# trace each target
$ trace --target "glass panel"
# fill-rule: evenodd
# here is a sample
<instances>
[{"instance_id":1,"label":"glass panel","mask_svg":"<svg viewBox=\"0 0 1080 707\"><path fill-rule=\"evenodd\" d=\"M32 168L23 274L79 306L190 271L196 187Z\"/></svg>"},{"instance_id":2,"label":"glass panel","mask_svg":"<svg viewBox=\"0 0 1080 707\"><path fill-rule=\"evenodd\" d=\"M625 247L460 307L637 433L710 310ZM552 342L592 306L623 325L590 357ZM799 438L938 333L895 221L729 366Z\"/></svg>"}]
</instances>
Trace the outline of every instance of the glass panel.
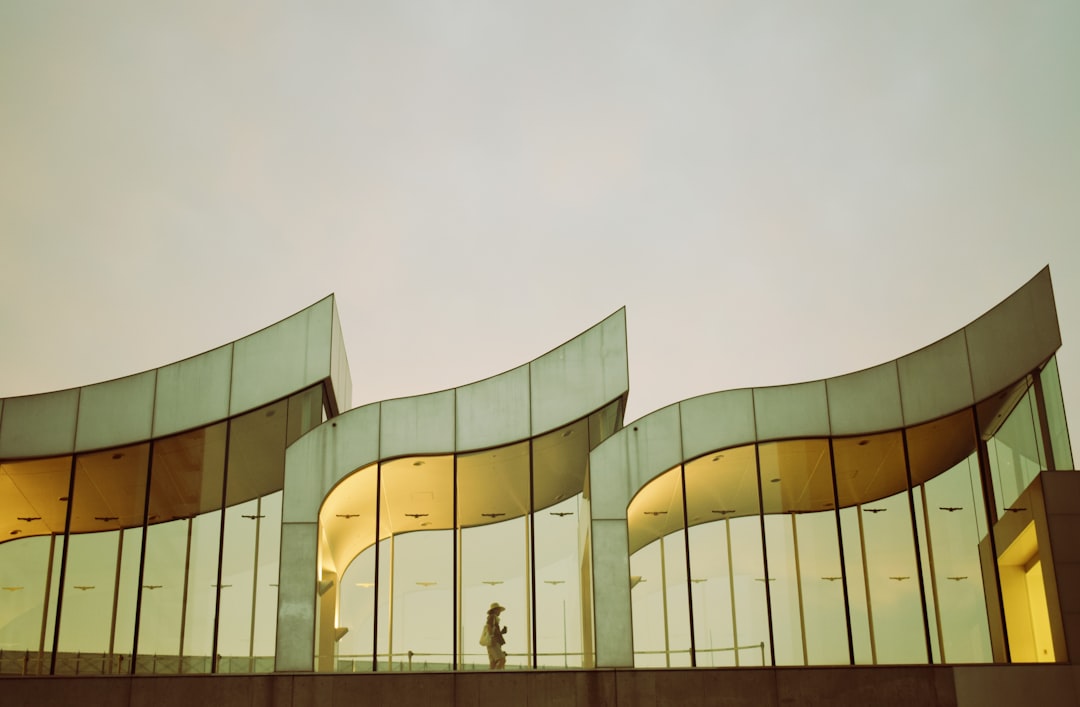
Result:
<instances>
[{"instance_id":1,"label":"glass panel","mask_svg":"<svg viewBox=\"0 0 1080 707\"><path fill-rule=\"evenodd\" d=\"M582 665L581 562L579 555L579 529L583 521L580 501L585 481L589 449L614 430L616 403L588 418L537 438L533 443L534 531L535 561L537 666L542 667L578 667Z\"/></svg>"},{"instance_id":2,"label":"glass panel","mask_svg":"<svg viewBox=\"0 0 1080 707\"><path fill-rule=\"evenodd\" d=\"M375 548L378 466L373 464L350 475L339 484L325 501L320 514L322 544L320 558L322 575L339 575L337 631L347 630L337 643L336 670L346 672L372 671L374 664L376 553ZM385 564L391 560L385 554L379 559Z\"/></svg>"},{"instance_id":3,"label":"glass panel","mask_svg":"<svg viewBox=\"0 0 1080 707\"><path fill-rule=\"evenodd\" d=\"M581 596L580 575L581 559L578 552L578 541L581 495L578 494L558 504L536 512L534 519L536 555L537 667L583 667L581 627Z\"/></svg>"},{"instance_id":4,"label":"glass panel","mask_svg":"<svg viewBox=\"0 0 1080 707\"><path fill-rule=\"evenodd\" d=\"M288 403L288 421L286 439L286 445L290 445L301 436L312 429L323 421L323 387L318 385L290 397Z\"/></svg>"},{"instance_id":5,"label":"glass panel","mask_svg":"<svg viewBox=\"0 0 1080 707\"><path fill-rule=\"evenodd\" d=\"M258 521L259 535L257 543L258 551L258 562L254 582L255 586L254 623L252 644L253 672L273 672L276 643L277 587L279 572L281 525L282 491L261 498L259 512L263 517Z\"/></svg>"},{"instance_id":6,"label":"glass panel","mask_svg":"<svg viewBox=\"0 0 1080 707\"><path fill-rule=\"evenodd\" d=\"M1074 468L1064 406L1061 389L1060 379L1056 356L1047 363L1040 375L1043 388L1047 419L1051 440L1056 470L1070 470Z\"/></svg>"},{"instance_id":7,"label":"glass panel","mask_svg":"<svg viewBox=\"0 0 1080 707\"><path fill-rule=\"evenodd\" d=\"M628 507L627 515L630 540L632 587L631 597L634 626L635 667L660 666L669 667L690 665L689 583L683 516L682 468L677 467L656 478L639 491ZM645 542L651 542L642 553L636 550Z\"/></svg>"},{"instance_id":8,"label":"glass panel","mask_svg":"<svg viewBox=\"0 0 1080 707\"><path fill-rule=\"evenodd\" d=\"M899 431L862 437L835 439L833 443L838 495L843 510L841 517L845 543L845 560L857 663L867 662L865 637L869 637L869 663L927 663L923 610L915 554L915 544L908 496L902 437Z\"/></svg>"},{"instance_id":9,"label":"glass panel","mask_svg":"<svg viewBox=\"0 0 1080 707\"><path fill-rule=\"evenodd\" d=\"M51 536L39 536L6 541L0 544L0 632L0 673L29 674L38 673L39 659L38 653L42 638L44 604L48 586Z\"/></svg>"},{"instance_id":10,"label":"glass panel","mask_svg":"<svg viewBox=\"0 0 1080 707\"><path fill-rule=\"evenodd\" d=\"M209 672L217 575L220 526L220 508L223 488L226 423L154 441L153 459L138 650L137 673Z\"/></svg>"},{"instance_id":11,"label":"glass panel","mask_svg":"<svg viewBox=\"0 0 1080 707\"><path fill-rule=\"evenodd\" d=\"M256 585L259 577L260 550L259 543L266 514L262 510L262 496L281 491L284 479L284 460L288 401L281 401L233 419L231 423L227 470L227 502L222 560L218 639L219 672L255 672L254 625L258 609ZM280 521L272 521L266 530L280 534ZM270 621L277 620L275 611Z\"/></svg>"},{"instance_id":12,"label":"glass panel","mask_svg":"<svg viewBox=\"0 0 1080 707\"><path fill-rule=\"evenodd\" d=\"M0 607L0 651L23 651L17 656L6 656L0 659L0 672L33 674L48 673L53 639L53 626L58 595L59 568L64 544L63 534L66 522L67 499L71 470L71 457L59 457L39 460L0 463Z\"/></svg>"},{"instance_id":13,"label":"glass panel","mask_svg":"<svg viewBox=\"0 0 1080 707\"><path fill-rule=\"evenodd\" d=\"M375 547L370 546L354 559L343 577L339 596L340 606L339 621L348 631L338 643L336 670L340 672L367 672L373 670L375 601Z\"/></svg>"},{"instance_id":14,"label":"glass panel","mask_svg":"<svg viewBox=\"0 0 1080 707\"><path fill-rule=\"evenodd\" d=\"M704 456L686 464L685 471L692 582L694 586L694 624L698 666L763 665L767 663L769 632L763 563L755 448L751 445Z\"/></svg>"},{"instance_id":15,"label":"glass panel","mask_svg":"<svg viewBox=\"0 0 1080 707\"><path fill-rule=\"evenodd\" d=\"M459 456L457 461L458 501L458 522L461 529L460 562L460 658L463 669L496 668L499 654L497 645L487 650L477 644L490 607L496 602L506 608L500 615L500 626L507 631L501 649L506 655L501 667L524 668L532 665L531 614L531 584L529 580L529 563L530 543L527 524L530 506L530 443L526 442L507 447Z\"/></svg>"},{"instance_id":16,"label":"glass panel","mask_svg":"<svg viewBox=\"0 0 1080 707\"><path fill-rule=\"evenodd\" d=\"M262 519L258 499L227 508L225 515L225 542L223 546L217 647L220 672L253 672L254 667L251 652L253 623L255 578L258 566L255 548L259 524Z\"/></svg>"},{"instance_id":17,"label":"glass panel","mask_svg":"<svg viewBox=\"0 0 1080 707\"><path fill-rule=\"evenodd\" d=\"M146 477L149 445L143 445L77 456L70 537L68 549L56 673L112 673L126 669L115 651L116 611L121 608L130 613L123 623L133 631L134 602L130 594L121 607L118 592L121 579L136 584L138 560L141 550L141 532L125 546L122 528L142 525L146 499ZM123 562L124 553L134 553L134 561ZM131 633L121 642L130 648ZM127 577L121 575L123 563L128 567Z\"/></svg>"},{"instance_id":18,"label":"glass panel","mask_svg":"<svg viewBox=\"0 0 1080 707\"><path fill-rule=\"evenodd\" d=\"M935 661L950 663L988 662L992 660L987 599L996 593L996 588L984 586L984 577L993 578L993 567L984 568L979 545L986 537L985 504L977 461L975 426L971 411L966 410L946 418L912 428L907 433L912 480L916 485L916 515L924 564L924 578ZM993 612L998 613L997 600L992 599Z\"/></svg>"},{"instance_id":19,"label":"glass panel","mask_svg":"<svg viewBox=\"0 0 1080 707\"><path fill-rule=\"evenodd\" d=\"M780 665L821 664L845 664L849 662L843 592L837 581L841 576L833 496L832 472L828 440L811 438L760 445L760 461L776 662Z\"/></svg>"},{"instance_id":20,"label":"glass panel","mask_svg":"<svg viewBox=\"0 0 1080 707\"><path fill-rule=\"evenodd\" d=\"M986 444L993 478L998 518L1002 517L1045 465L1040 434L1036 424L1034 390L1029 388ZM979 406L980 423L985 424L984 406Z\"/></svg>"},{"instance_id":21,"label":"glass panel","mask_svg":"<svg viewBox=\"0 0 1080 707\"><path fill-rule=\"evenodd\" d=\"M379 617L379 652L387 654L391 670L451 669L455 635L454 604L454 461L452 456L397 459L382 465L380 534L393 535L388 554L380 556L379 578L380 592L385 585L390 591L389 620Z\"/></svg>"}]
</instances>

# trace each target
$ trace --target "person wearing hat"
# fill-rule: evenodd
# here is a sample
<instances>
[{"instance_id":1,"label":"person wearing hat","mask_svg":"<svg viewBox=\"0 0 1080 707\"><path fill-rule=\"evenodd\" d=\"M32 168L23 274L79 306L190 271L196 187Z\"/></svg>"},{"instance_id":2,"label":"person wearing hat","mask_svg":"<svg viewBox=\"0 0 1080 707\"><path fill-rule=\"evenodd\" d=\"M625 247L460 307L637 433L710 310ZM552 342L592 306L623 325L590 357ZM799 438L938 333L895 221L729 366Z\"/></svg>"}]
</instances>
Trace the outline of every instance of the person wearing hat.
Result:
<instances>
[{"instance_id":1,"label":"person wearing hat","mask_svg":"<svg viewBox=\"0 0 1080 707\"><path fill-rule=\"evenodd\" d=\"M506 655L503 649L505 642L504 636L508 627L500 627L500 614L506 609L497 602L492 602L487 615L487 631L491 639L487 646L490 669L500 670L505 668L506 660Z\"/></svg>"}]
</instances>

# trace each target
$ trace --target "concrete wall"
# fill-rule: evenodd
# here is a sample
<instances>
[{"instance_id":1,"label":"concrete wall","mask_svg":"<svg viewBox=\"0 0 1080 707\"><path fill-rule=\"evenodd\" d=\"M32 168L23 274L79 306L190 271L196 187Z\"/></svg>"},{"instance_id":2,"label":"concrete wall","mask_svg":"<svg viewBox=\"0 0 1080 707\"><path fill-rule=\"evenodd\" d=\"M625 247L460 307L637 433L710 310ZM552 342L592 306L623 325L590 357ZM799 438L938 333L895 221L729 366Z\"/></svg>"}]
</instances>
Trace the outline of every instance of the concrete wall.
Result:
<instances>
[{"instance_id":1,"label":"concrete wall","mask_svg":"<svg viewBox=\"0 0 1080 707\"><path fill-rule=\"evenodd\" d=\"M355 707L365 705L392 705L396 707L486 707L491 704L555 707L787 707L792 705L832 707L987 707L1025 705L1080 705L1080 667L1052 665L1008 665L959 667L906 666L898 667L628 670L444 673L387 673L356 675L292 674L238 676L181 676L0 678L0 689L5 707L37 707L41 705L77 704L83 707L188 707L193 704L212 704L216 707Z\"/></svg>"}]
</instances>

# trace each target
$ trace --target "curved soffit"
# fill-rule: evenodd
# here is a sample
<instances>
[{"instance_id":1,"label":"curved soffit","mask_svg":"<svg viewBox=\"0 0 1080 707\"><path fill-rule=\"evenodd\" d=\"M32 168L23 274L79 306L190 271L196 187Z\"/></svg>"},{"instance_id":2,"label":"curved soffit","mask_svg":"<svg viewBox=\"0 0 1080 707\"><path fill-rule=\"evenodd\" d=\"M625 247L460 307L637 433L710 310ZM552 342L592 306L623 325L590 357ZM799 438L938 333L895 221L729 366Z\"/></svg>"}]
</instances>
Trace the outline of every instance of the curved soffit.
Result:
<instances>
[{"instance_id":1,"label":"curved soffit","mask_svg":"<svg viewBox=\"0 0 1080 707\"><path fill-rule=\"evenodd\" d=\"M759 443L763 475L769 454L775 454L805 480L781 504L788 510L819 510L832 499L815 497L815 479L828 468L828 438L846 449L848 464L836 468L841 506L885 497L899 490L886 481L891 475L865 473L858 483L844 481L856 470L882 469L894 462L901 429L925 433L918 467L927 479L965 459L975 447L973 405L990 429L1026 390L1030 374L1047 362L1061 344L1048 267L983 316L949 336L894 361L850 374L799 384L716 392L681 401L631 422L592 453L593 518L626 518L631 498L648 517L634 518L641 538L663 531L664 523L681 522L681 509L663 512L671 481L661 482L664 474L684 463L687 469L730 465L728 481L693 491L705 499L725 491L700 509L688 509L691 524L749 513L731 508L737 498L752 490L757 504L756 474L751 490L738 470ZM767 514L770 489L761 490ZM849 483L848 504L844 497L844 483Z\"/></svg>"},{"instance_id":2,"label":"curved soffit","mask_svg":"<svg viewBox=\"0 0 1080 707\"><path fill-rule=\"evenodd\" d=\"M533 472L532 504L538 511L581 492L589 451L619 428L628 388L624 308L584 332L531 362L486 379L440 392L379 402L349 411L309 432L289 449L286 465L285 522L310 522L319 518L324 568L343 572L347 564L374 541L376 508L380 508L379 536L452 527L455 461L458 478L458 526L467 527L499 522L524 515L530 508L529 471ZM375 469L381 464L383 505L376 504ZM324 486L316 499L308 487L315 468Z\"/></svg>"}]
</instances>

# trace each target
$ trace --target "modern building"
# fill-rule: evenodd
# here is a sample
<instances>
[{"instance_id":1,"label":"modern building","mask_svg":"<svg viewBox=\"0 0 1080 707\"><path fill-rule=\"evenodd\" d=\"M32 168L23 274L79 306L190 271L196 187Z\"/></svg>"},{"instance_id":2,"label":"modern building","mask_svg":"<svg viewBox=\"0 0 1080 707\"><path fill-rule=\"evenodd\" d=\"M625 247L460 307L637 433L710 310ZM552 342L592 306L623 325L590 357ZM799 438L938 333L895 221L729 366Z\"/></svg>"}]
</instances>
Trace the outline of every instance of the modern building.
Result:
<instances>
[{"instance_id":1,"label":"modern building","mask_svg":"<svg viewBox=\"0 0 1080 707\"><path fill-rule=\"evenodd\" d=\"M865 704L991 704L1014 696L1073 704L1080 696L1080 568L1080 475L1075 474L1055 356L1061 341L1048 268L958 332L897 360L829 380L706 394L622 423L629 387L624 310L519 368L455 389L350 408L351 380L333 296L244 339L169 366L82 388L0 400L0 689L14 705L78 698L85 704L167 704L203 693L223 704L375 704L391 693L398 704L479 704L487 690L512 690L522 704ZM508 671L492 674L478 639L488 606L506 605Z\"/></svg>"}]
</instances>

